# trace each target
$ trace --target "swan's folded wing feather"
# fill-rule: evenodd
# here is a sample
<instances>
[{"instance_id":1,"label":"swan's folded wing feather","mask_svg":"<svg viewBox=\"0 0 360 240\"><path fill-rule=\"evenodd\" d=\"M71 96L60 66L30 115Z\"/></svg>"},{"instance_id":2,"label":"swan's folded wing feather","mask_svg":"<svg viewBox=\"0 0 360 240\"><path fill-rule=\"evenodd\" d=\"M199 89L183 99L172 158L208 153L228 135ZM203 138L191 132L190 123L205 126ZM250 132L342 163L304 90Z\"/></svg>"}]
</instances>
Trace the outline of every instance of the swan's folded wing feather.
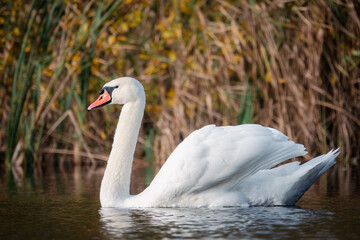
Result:
<instances>
[{"instance_id":1,"label":"swan's folded wing feather","mask_svg":"<svg viewBox=\"0 0 360 240\"><path fill-rule=\"evenodd\" d=\"M301 165L299 162L293 162L285 164L276 168L258 171L258 172L245 180L238 185L238 190L246 196L251 205L294 205L300 198L310 187L314 182L332 166L336 163L335 160L339 153L339 149L332 150L328 153L317 157Z\"/></svg>"},{"instance_id":2,"label":"swan's folded wing feather","mask_svg":"<svg viewBox=\"0 0 360 240\"><path fill-rule=\"evenodd\" d=\"M290 158L306 154L303 145L297 144L288 140L286 136L277 130L253 124L223 127L218 127L211 125L202 128L194 132L190 135L177 147L163 166L151 184L144 192L150 192L153 198L164 196L170 201L180 196L196 194L206 191L210 188L213 192L216 188L228 191L232 189L244 179L262 169L268 169Z\"/></svg>"}]
</instances>

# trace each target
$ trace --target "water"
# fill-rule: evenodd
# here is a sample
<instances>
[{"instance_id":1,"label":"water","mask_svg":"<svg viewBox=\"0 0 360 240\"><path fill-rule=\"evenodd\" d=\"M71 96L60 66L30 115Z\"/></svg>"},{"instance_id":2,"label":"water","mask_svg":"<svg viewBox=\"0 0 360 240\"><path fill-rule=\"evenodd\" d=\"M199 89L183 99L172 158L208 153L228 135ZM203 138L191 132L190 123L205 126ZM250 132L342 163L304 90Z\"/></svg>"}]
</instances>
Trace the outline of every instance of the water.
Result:
<instances>
[{"instance_id":1,"label":"water","mask_svg":"<svg viewBox=\"0 0 360 240\"><path fill-rule=\"evenodd\" d=\"M273 238L280 239L308 238L357 239L360 234L360 170L354 167L345 169L339 167L331 169L327 176L322 177L304 196L295 207L266 207L199 209L173 208L131 209L101 209L99 202L99 188L103 172L103 168L90 169L66 167L58 170L50 169L40 169L30 172L24 172L20 169L14 169L10 172L0 174L0 239L126 239L203 238L233 238L252 239ZM134 193L141 191L144 187L146 170L143 166L134 169L134 174L131 188Z\"/></svg>"}]
</instances>

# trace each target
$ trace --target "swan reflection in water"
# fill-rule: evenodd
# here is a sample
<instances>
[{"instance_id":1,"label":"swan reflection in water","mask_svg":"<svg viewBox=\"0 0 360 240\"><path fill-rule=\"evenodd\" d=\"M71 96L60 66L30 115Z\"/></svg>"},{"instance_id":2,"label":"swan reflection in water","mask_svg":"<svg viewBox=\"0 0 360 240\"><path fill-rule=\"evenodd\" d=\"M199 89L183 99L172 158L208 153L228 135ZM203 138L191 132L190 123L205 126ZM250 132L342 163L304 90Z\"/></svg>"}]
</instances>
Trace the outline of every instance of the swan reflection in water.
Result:
<instances>
[{"instance_id":1,"label":"swan reflection in water","mask_svg":"<svg viewBox=\"0 0 360 240\"><path fill-rule=\"evenodd\" d=\"M309 236L314 237L332 237L332 234L325 230L313 228L321 223L325 224L334 222L333 215L330 211L304 209L297 207L251 207L247 208L217 208L213 209L205 208L152 208L130 209L101 208L99 211L103 226L112 239L117 238L180 238L200 238L209 237L214 238L223 237L238 238L281 237L296 238Z\"/></svg>"}]
</instances>

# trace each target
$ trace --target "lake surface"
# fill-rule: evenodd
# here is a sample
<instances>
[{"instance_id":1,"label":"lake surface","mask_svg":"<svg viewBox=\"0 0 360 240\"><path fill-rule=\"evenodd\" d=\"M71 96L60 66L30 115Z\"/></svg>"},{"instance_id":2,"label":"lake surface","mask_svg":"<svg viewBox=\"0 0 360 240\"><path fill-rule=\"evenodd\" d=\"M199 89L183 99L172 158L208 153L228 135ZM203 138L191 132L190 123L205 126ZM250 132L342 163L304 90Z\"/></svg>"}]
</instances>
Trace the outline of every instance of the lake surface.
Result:
<instances>
[{"instance_id":1,"label":"lake surface","mask_svg":"<svg viewBox=\"0 0 360 240\"><path fill-rule=\"evenodd\" d=\"M104 209L99 206L99 190L104 168L75 168L65 165L58 169L36 169L25 172L22 168L0 173L0 239L129 239L200 238L207 239L211 238L254 239L272 238L291 239L305 238L358 239L360 235L360 167L337 164L312 187L303 197L295 207L260 207L238 208L197 209L175 208L129 209ZM145 166L141 165L133 169L132 193L138 193L145 187L145 177L149 171Z\"/></svg>"}]
</instances>

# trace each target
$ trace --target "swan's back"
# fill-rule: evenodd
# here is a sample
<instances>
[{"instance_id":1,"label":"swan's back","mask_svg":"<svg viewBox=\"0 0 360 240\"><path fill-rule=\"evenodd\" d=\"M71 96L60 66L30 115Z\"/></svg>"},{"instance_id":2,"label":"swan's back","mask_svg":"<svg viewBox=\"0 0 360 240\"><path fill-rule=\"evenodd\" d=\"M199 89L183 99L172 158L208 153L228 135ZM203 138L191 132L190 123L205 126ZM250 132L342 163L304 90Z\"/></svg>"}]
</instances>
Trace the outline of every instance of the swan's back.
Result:
<instances>
[{"instance_id":1,"label":"swan's back","mask_svg":"<svg viewBox=\"0 0 360 240\"><path fill-rule=\"evenodd\" d=\"M186 206L191 205L198 206L223 205L232 205L237 201L241 201L242 196L238 189L241 182L260 170L269 169L288 159L306 154L303 145L288 141L288 137L274 129L252 124L235 126L219 127L212 125L206 126L192 133L178 146L165 163L149 187L142 193L130 199L129 203L136 205L141 201L141 205L154 206Z\"/></svg>"}]
</instances>

